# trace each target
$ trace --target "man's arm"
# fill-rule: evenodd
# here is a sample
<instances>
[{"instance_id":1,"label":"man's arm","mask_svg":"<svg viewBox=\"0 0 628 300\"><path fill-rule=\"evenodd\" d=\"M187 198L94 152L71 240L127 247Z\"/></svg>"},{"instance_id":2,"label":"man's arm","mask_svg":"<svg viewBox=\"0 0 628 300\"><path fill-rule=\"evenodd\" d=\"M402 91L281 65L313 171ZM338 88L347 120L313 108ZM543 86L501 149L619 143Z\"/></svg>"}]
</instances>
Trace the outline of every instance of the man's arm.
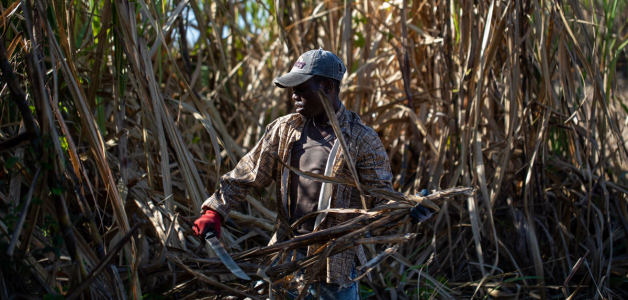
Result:
<instances>
[{"instance_id":1,"label":"man's arm","mask_svg":"<svg viewBox=\"0 0 628 300\"><path fill-rule=\"evenodd\" d=\"M356 163L357 170L362 184L395 192L392 187L392 173L388 157L383 145L378 136L375 136L368 145L361 149L366 149ZM428 208L418 204L411 210L410 215L414 223L422 222L430 218L434 212ZM373 203L374 207L389 203L386 199L377 197ZM416 195L424 197L428 195L427 189Z\"/></svg>"},{"instance_id":2,"label":"man's arm","mask_svg":"<svg viewBox=\"0 0 628 300\"><path fill-rule=\"evenodd\" d=\"M373 131L367 135L359 149L360 149L356 163L356 168L361 184L376 188L388 190L394 192L392 185L392 181L393 177L389 160L387 153L381 141L375 132ZM387 203L386 199L377 197L373 203L374 206L382 205Z\"/></svg>"},{"instance_id":3,"label":"man's arm","mask_svg":"<svg viewBox=\"0 0 628 300\"><path fill-rule=\"evenodd\" d=\"M204 202L201 208L203 213L208 209L218 212L222 216L222 220L226 220L232 206L240 203L248 194L250 189L256 187L267 187L272 181L273 168L275 167L275 160L271 154L278 151L279 138L277 124L277 120L267 126L265 134L255 147L240 160L235 168L221 177L219 189L216 190L213 195Z\"/></svg>"}]
</instances>

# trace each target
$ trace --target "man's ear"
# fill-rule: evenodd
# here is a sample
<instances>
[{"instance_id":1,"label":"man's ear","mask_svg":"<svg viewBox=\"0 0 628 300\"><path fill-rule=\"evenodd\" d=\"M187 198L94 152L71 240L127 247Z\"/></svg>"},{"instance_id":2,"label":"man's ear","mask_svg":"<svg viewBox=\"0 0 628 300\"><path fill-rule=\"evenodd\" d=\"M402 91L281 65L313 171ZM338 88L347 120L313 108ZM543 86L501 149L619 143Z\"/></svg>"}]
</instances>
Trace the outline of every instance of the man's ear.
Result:
<instances>
[{"instance_id":1,"label":"man's ear","mask_svg":"<svg viewBox=\"0 0 628 300\"><path fill-rule=\"evenodd\" d=\"M330 93L333 89L333 84L331 80L327 79L323 81L323 88L325 93Z\"/></svg>"}]
</instances>

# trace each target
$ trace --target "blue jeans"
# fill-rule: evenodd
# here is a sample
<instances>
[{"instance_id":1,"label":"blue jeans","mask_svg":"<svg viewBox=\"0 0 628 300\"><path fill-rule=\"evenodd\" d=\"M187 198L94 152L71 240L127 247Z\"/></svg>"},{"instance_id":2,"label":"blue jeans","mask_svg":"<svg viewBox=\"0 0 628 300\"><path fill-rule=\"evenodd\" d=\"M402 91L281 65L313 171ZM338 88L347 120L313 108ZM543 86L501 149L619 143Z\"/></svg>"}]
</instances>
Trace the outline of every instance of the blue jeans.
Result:
<instances>
[{"instance_id":1,"label":"blue jeans","mask_svg":"<svg viewBox=\"0 0 628 300\"><path fill-rule=\"evenodd\" d=\"M358 283L356 282L345 288L341 290L340 285L328 283L317 283L312 284L308 289L309 294L303 299L309 300L313 300L318 298L318 293L320 290L320 300L359 300L359 292ZM296 299L298 296L298 290L289 290L288 293L288 299Z\"/></svg>"},{"instance_id":2,"label":"blue jeans","mask_svg":"<svg viewBox=\"0 0 628 300\"><path fill-rule=\"evenodd\" d=\"M341 289L341 286L337 284L322 282L315 282L310 285L308 289L309 294L303 299L312 300L319 298L322 300L359 300L359 286L358 282L354 282L350 285ZM295 299L299 296L298 290L288 290L288 299ZM354 264L350 278L357 278L357 272ZM305 257L301 252L297 252L296 258L299 259ZM320 298L318 295L320 291Z\"/></svg>"}]
</instances>

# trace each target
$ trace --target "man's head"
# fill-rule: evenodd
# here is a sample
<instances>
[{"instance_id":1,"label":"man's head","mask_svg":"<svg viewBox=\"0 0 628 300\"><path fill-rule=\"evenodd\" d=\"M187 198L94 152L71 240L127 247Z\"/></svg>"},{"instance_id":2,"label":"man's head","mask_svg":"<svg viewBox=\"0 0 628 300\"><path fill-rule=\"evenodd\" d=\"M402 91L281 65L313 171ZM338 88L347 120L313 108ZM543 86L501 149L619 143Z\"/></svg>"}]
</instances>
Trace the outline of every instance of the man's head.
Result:
<instances>
[{"instance_id":1,"label":"man's head","mask_svg":"<svg viewBox=\"0 0 628 300\"><path fill-rule=\"evenodd\" d=\"M319 95L319 91L322 91L331 101L332 106L336 109L340 106L340 101L338 97L340 81L326 77L316 75L301 84L300 84L292 88L293 93L292 98L296 108L296 112L309 119L318 117L325 116L325 111Z\"/></svg>"},{"instance_id":2,"label":"man's head","mask_svg":"<svg viewBox=\"0 0 628 300\"><path fill-rule=\"evenodd\" d=\"M330 78L341 81L346 71L346 68L342 61L334 53L321 49L315 50L310 50L301 55L295 63L289 73L277 78L273 81L277 86L282 88L293 87L303 83L316 75Z\"/></svg>"},{"instance_id":3,"label":"man's head","mask_svg":"<svg viewBox=\"0 0 628 300\"><path fill-rule=\"evenodd\" d=\"M346 67L334 53L322 49L309 51L300 56L289 73L272 81L279 87L283 88L292 87L293 91L292 99L295 101L296 111L308 119L325 113L323 108L318 95L319 90L323 91L332 102L332 104L336 109L339 105L339 100L338 96L340 88L340 82L346 71Z\"/></svg>"}]
</instances>

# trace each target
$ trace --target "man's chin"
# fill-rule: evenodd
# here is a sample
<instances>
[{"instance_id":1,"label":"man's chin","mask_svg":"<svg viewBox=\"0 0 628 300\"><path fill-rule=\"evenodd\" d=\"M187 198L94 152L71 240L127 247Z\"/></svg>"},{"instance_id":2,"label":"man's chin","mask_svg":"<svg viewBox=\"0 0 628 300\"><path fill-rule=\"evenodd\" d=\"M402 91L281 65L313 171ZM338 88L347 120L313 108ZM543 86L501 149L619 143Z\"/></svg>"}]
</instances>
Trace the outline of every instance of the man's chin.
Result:
<instances>
[{"instance_id":1,"label":"man's chin","mask_svg":"<svg viewBox=\"0 0 628 300\"><path fill-rule=\"evenodd\" d=\"M305 119L309 119L312 117L302 111L297 110L297 113L302 117Z\"/></svg>"}]
</instances>

